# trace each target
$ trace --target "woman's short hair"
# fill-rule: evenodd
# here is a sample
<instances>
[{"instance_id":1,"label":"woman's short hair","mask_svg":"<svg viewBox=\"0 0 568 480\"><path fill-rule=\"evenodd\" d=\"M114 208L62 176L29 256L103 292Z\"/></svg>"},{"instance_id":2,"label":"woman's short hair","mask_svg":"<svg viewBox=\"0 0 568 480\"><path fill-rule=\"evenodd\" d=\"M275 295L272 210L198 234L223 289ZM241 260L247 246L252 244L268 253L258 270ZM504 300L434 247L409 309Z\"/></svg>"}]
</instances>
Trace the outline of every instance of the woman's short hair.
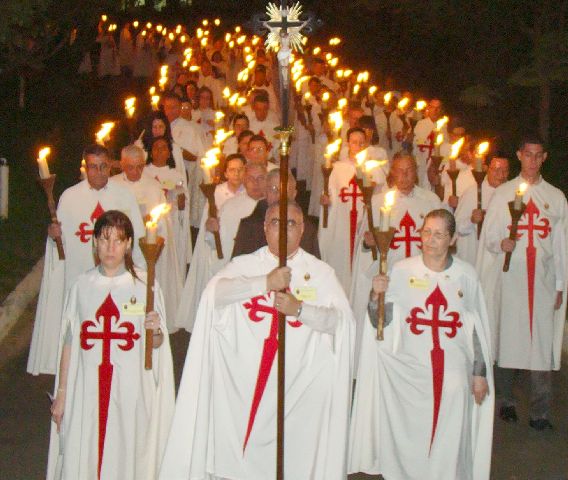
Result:
<instances>
[{"instance_id":1,"label":"woman's short hair","mask_svg":"<svg viewBox=\"0 0 568 480\"><path fill-rule=\"evenodd\" d=\"M430 211L425 217L424 220L424 225L428 219L433 218L440 218L444 220L448 231L451 237L453 237L456 231L456 223L454 215L446 209L441 208Z\"/></svg>"}]
</instances>

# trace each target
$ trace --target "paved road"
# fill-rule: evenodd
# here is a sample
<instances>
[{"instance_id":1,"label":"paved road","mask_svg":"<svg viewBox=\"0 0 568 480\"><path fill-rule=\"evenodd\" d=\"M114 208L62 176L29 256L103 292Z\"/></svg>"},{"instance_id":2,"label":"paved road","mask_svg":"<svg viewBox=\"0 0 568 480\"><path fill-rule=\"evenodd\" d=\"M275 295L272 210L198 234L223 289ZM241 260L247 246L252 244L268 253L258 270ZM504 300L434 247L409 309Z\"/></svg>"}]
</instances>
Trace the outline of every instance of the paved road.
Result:
<instances>
[{"instance_id":1,"label":"paved road","mask_svg":"<svg viewBox=\"0 0 568 480\"><path fill-rule=\"evenodd\" d=\"M53 380L51 376L33 377L25 373L28 346L32 327L34 304L23 315L12 333L0 347L0 478L15 480L32 480L44 478L47 453L50 421L46 391L51 391ZM515 425L506 425L497 419L494 440L492 480L568 480L568 367L561 372L554 374L555 392L554 432L536 433L527 426L527 403L522 401L519 410L521 421ZM189 336L181 331L171 337L177 376L179 380ZM362 475L352 475L349 480L373 479L378 477ZM518 388L521 395L526 389L526 381Z\"/></svg>"}]
</instances>

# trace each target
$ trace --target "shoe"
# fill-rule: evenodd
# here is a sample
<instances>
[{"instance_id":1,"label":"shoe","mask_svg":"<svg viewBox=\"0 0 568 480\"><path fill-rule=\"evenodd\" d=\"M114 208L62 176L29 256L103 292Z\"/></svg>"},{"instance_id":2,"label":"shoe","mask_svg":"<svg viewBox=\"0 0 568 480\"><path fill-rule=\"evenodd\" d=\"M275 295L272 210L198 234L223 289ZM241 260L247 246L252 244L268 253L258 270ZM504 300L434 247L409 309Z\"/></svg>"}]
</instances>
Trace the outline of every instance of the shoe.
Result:
<instances>
[{"instance_id":1,"label":"shoe","mask_svg":"<svg viewBox=\"0 0 568 480\"><path fill-rule=\"evenodd\" d=\"M511 405L512 406L502 406L499 411L499 417L504 421L507 423L516 423L518 420L518 418L515 407Z\"/></svg>"},{"instance_id":2,"label":"shoe","mask_svg":"<svg viewBox=\"0 0 568 480\"><path fill-rule=\"evenodd\" d=\"M554 429L551 423L548 419L544 418L539 418L541 419L535 419L537 420L530 419L529 424L530 427L538 431L550 430Z\"/></svg>"}]
</instances>

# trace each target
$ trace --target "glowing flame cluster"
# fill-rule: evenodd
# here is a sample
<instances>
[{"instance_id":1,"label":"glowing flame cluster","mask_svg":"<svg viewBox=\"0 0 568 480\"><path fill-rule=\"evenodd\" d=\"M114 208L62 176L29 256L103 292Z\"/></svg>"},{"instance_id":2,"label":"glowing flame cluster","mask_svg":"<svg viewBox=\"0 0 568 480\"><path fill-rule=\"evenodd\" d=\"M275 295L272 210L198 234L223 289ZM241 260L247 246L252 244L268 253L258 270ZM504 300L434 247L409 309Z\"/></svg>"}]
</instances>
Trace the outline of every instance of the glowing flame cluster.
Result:
<instances>
[{"instance_id":1,"label":"glowing flame cluster","mask_svg":"<svg viewBox=\"0 0 568 480\"><path fill-rule=\"evenodd\" d=\"M97 143L102 144L109 139L110 133L114 127L115 126L115 122L106 122L101 125L101 126L100 130L96 133L96 139Z\"/></svg>"}]
</instances>

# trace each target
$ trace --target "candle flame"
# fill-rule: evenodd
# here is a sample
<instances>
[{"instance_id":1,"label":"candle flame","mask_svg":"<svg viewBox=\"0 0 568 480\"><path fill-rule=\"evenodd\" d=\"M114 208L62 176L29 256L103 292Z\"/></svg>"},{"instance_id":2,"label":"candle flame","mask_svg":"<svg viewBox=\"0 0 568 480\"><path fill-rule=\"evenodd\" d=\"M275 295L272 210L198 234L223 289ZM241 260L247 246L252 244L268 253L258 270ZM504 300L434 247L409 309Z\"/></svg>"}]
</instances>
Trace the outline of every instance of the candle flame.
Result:
<instances>
[{"instance_id":1,"label":"candle flame","mask_svg":"<svg viewBox=\"0 0 568 480\"><path fill-rule=\"evenodd\" d=\"M322 96L322 101L324 102L328 102L330 98L330 93L328 92L324 92Z\"/></svg>"},{"instance_id":2,"label":"candle flame","mask_svg":"<svg viewBox=\"0 0 568 480\"><path fill-rule=\"evenodd\" d=\"M436 137L435 145L438 146L439 146L443 143L444 139L444 135L441 133L439 133Z\"/></svg>"},{"instance_id":3,"label":"candle flame","mask_svg":"<svg viewBox=\"0 0 568 480\"><path fill-rule=\"evenodd\" d=\"M418 100L416 103L416 107L414 108L418 111L421 111L425 109L427 105L427 102L423 100Z\"/></svg>"},{"instance_id":4,"label":"candle flame","mask_svg":"<svg viewBox=\"0 0 568 480\"><path fill-rule=\"evenodd\" d=\"M347 100L346 98L342 98L338 100L338 109L342 109L346 107L347 105Z\"/></svg>"},{"instance_id":5,"label":"candle flame","mask_svg":"<svg viewBox=\"0 0 568 480\"><path fill-rule=\"evenodd\" d=\"M125 111L128 118L132 118L135 112L135 109L136 97L130 97L125 100L124 105L125 103Z\"/></svg>"},{"instance_id":6,"label":"candle flame","mask_svg":"<svg viewBox=\"0 0 568 480\"><path fill-rule=\"evenodd\" d=\"M236 26L235 28L235 32L238 33L241 31L241 27L240 26Z\"/></svg>"},{"instance_id":7,"label":"candle flame","mask_svg":"<svg viewBox=\"0 0 568 480\"><path fill-rule=\"evenodd\" d=\"M166 214L171 210L171 206L166 203L162 203L153 208L150 213L151 220L146 223L146 227L151 226L155 226L160 218L162 216Z\"/></svg>"},{"instance_id":8,"label":"candle flame","mask_svg":"<svg viewBox=\"0 0 568 480\"><path fill-rule=\"evenodd\" d=\"M368 91L369 95L372 96L375 94L378 88L378 87L374 85L370 87Z\"/></svg>"},{"instance_id":9,"label":"candle flame","mask_svg":"<svg viewBox=\"0 0 568 480\"><path fill-rule=\"evenodd\" d=\"M365 171L369 172L373 170L378 167L388 164L388 160L381 160L383 161L375 160L367 160L364 165Z\"/></svg>"},{"instance_id":10,"label":"candle flame","mask_svg":"<svg viewBox=\"0 0 568 480\"><path fill-rule=\"evenodd\" d=\"M489 142L485 141L481 143L480 143L477 148L477 154L481 156L482 155L486 154L489 148Z\"/></svg>"},{"instance_id":11,"label":"candle flame","mask_svg":"<svg viewBox=\"0 0 568 480\"><path fill-rule=\"evenodd\" d=\"M106 122L101 125L101 126L100 130L96 133L97 142L99 143L103 143L105 139L107 139L111 131L114 127L115 126L115 122Z\"/></svg>"},{"instance_id":12,"label":"candle flame","mask_svg":"<svg viewBox=\"0 0 568 480\"><path fill-rule=\"evenodd\" d=\"M103 14L101 17L102 22L106 22L108 18L106 14Z\"/></svg>"},{"instance_id":13,"label":"candle flame","mask_svg":"<svg viewBox=\"0 0 568 480\"><path fill-rule=\"evenodd\" d=\"M151 105L155 107L157 107L160 100L160 96L158 95L152 95L151 100Z\"/></svg>"},{"instance_id":14,"label":"candle flame","mask_svg":"<svg viewBox=\"0 0 568 480\"><path fill-rule=\"evenodd\" d=\"M136 28L138 28L139 24L139 21L135 20L133 23L133 27Z\"/></svg>"},{"instance_id":15,"label":"candle flame","mask_svg":"<svg viewBox=\"0 0 568 480\"><path fill-rule=\"evenodd\" d=\"M366 160L367 154L367 149L364 149L355 155L356 159L356 162L358 166L363 166Z\"/></svg>"},{"instance_id":16,"label":"candle flame","mask_svg":"<svg viewBox=\"0 0 568 480\"><path fill-rule=\"evenodd\" d=\"M395 190L390 190L385 194L384 201L384 207L388 209L392 208L395 202Z\"/></svg>"},{"instance_id":17,"label":"candle flame","mask_svg":"<svg viewBox=\"0 0 568 480\"><path fill-rule=\"evenodd\" d=\"M313 50L313 55L317 55L316 56L320 54L321 52L321 48L319 47L315 47Z\"/></svg>"},{"instance_id":18,"label":"candle flame","mask_svg":"<svg viewBox=\"0 0 568 480\"><path fill-rule=\"evenodd\" d=\"M233 129L226 132L225 131L224 129L220 129L216 131L215 136L215 143L216 145L220 145L230 137L234 133Z\"/></svg>"},{"instance_id":19,"label":"candle flame","mask_svg":"<svg viewBox=\"0 0 568 480\"><path fill-rule=\"evenodd\" d=\"M221 20L218 18L217 17L214 21L215 26L219 26L221 24Z\"/></svg>"},{"instance_id":20,"label":"candle flame","mask_svg":"<svg viewBox=\"0 0 568 480\"><path fill-rule=\"evenodd\" d=\"M523 195L526 191L528 187L528 184L524 182L519 185L518 193L521 195Z\"/></svg>"},{"instance_id":21,"label":"candle flame","mask_svg":"<svg viewBox=\"0 0 568 480\"><path fill-rule=\"evenodd\" d=\"M360 83L359 85L358 83L354 85L353 90L353 95L357 95L359 93L360 89Z\"/></svg>"},{"instance_id":22,"label":"candle flame","mask_svg":"<svg viewBox=\"0 0 568 480\"><path fill-rule=\"evenodd\" d=\"M399 101L397 105L398 109L402 110L407 106L409 102L409 98L408 97L404 97Z\"/></svg>"},{"instance_id":23,"label":"candle flame","mask_svg":"<svg viewBox=\"0 0 568 480\"><path fill-rule=\"evenodd\" d=\"M229 88L230 87L225 87L222 92L222 94L223 98L227 99L231 96L231 92Z\"/></svg>"},{"instance_id":24,"label":"candle flame","mask_svg":"<svg viewBox=\"0 0 568 480\"><path fill-rule=\"evenodd\" d=\"M295 85L297 93L298 91L299 93L301 89L304 82L308 80L310 78L307 76L303 76L297 80Z\"/></svg>"},{"instance_id":25,"label":"candle flame","mask_svg":"<svg viewBox=\"0 0 568 480\"><path fill-rule=\"evenodd\" d=\"M326 156L329 157L335 154L339 151L342 142L341 138L337 139L333 142L327 145L325 153Z\"/></svg>"},{"instance_id":26,"label":"candle flame","mask_svg":"<svg viewBox=\"0 0 568 480\"><path fill-rule=\"evenodd\" d=\"M149 29L153 28L152 27L152 23L150 22L149 22L146 24L146 28Z\"/></svg>"},{"instance_id":27,"label":"candle flame","mask_svg":"<svg viewBox=\"0 0 568 480\"><path fill-rule=\"evenodd\" d=\"M210 169L215 166L219 164L218 156L222 153L219 147L214 147L206 152L205 157L202 158L201 164L203 168Z\"/></svg>"},{"instance_id":28,"label":"candle flame","mask_svg":"<svg viewBox=\"0 0 568 480\"><path fill-rule=\"evenodd\" d=\"M455 159L457 158L465 140L465 137L461 137L460 139L451 145L451 148L450 159Z\"/></svg>"},{"instance_id":29,"label":"candle flame","mask_svg":"<svg viewBox=\"0 0 568 480\"><path fill-rule=\"evenodd\" d=\"M387 92L384 96L384 104L387 105L389 104L392 98L392 92Z\"/></svg>"},{"instance_id":30,"label":"candle flame","mask_svg":"<svg viewBox=\"0 0 568 480\"><path fill-rule=\"evenodd\" d=\"M340 112L339 110L332 113L330 113L328 117L330 122L333 124L335 130L337 130L337 131L341 129L343 124L343 117L341 111Z\"/></svg>"},{"instance_id":31,"label":"candle flame","mask_svg":"<svg viewBox=\"0 0 568 480\"><path fill-rule=\"evenodd\" d=\"M445 116L436 121L436 130L439 131L448 123L449 119L447 116Z\"/></svg>"},{"instance_id":32,"label":"candle flame","mask_svg":"<svg viewBox=\"0 0 568 480\"><path fill-rule=\"evenodd\" d=\"M47 146L40 149L38 155L38 161L46 159L47 157L51 152L51 148Z\"/></svg>"},{"instance_id":33,"label":"candle flame","mask_svg":"<svg viewBox=\"0 0 568 480\"><path fill-rule=\"evenodd\" d=\"M218 122L222 120L225 116L225 114L221 111L216 111L215 114L215 121Z\"/></svg>"},{"instance_id":34,"label":"candle flame","mask_svg":"<svg viewBox=\"0 0 568 480\"><path fill-rule=\"evenodd\" d=\"M161 32L163 30L163 26L161 25L157 25L156 27L156 31L159 32Z\"/></svg>"}]
</instances>

